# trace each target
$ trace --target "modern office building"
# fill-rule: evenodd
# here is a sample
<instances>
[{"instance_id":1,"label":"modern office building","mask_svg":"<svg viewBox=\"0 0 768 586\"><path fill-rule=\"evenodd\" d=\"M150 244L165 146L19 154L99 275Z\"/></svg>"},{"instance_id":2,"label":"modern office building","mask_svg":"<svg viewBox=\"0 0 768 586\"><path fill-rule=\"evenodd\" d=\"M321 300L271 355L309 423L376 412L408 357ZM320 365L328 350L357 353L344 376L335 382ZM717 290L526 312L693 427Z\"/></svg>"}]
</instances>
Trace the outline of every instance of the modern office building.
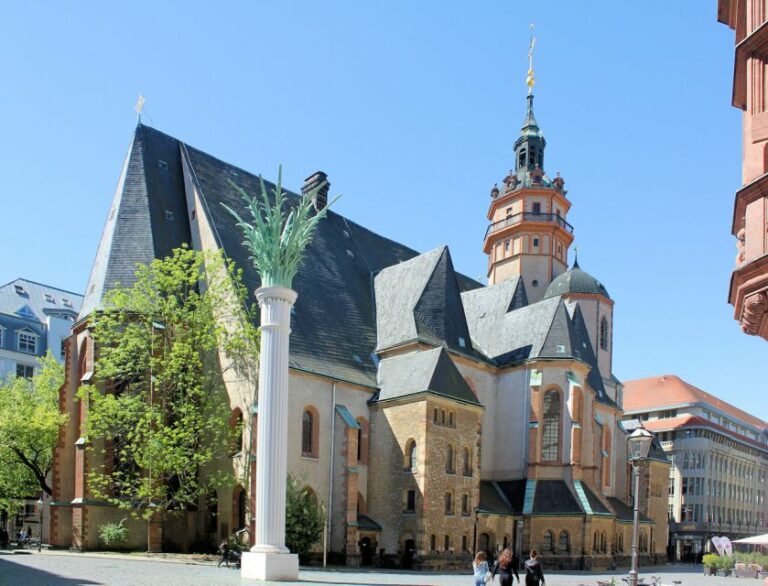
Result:
<instances>
[{"instance_id":1,"label":"modern office building","mask_svg":"<svg viewBox=\"0 0 768 586\"><path fill-rule=\"evenodd\" d=\"M735 30L735 48L732 105L743 111L743 150L742 187L736 192L731 230L737 241L736 267L731 276L729 299L735 310L735 316L745 333L768 339L768 238L766 230L768 223L768 124L768 102L766 95L768 72L768 43L767 6L765 0L718 0L718 20Z\"/></svg>"},{"instance_id":2,"label":"modern office building","mask_svg":"<svg viewBox=\"0 0 768 586\"><path fill-rule=\"evenodd\" d=\"M646 428L657 434L672 463L668 489L668 508L670 527L670 545L676 559L683 560L695 559L710 550L710 537L717 535L734 539L768 532L766 493L768 489L768 423L700 389L673 375L665 375L625 382L624 417L640 419Z\"/></svg>"}]
</instances>

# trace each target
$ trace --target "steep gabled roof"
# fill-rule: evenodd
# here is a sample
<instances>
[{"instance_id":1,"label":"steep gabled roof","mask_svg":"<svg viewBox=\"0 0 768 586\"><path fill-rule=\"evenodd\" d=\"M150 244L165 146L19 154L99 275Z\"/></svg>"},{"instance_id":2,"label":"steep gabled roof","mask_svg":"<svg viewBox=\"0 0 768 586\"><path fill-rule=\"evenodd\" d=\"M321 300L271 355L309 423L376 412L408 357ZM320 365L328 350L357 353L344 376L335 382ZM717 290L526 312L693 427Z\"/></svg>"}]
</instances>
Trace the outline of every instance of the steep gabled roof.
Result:
<instances>
[{"instance_id":1,"label":"steep gabled roof","mask_svg":"<svg viewBox=\"0 0 768 586\"><path fill-rule=\"evenodd\" d=\"M465 403L480 405L479 401L452 361L445 348L441 347L423 351L417 351L384 359L379 366L379 391L374 401L379 402L428 393L439 395Z\"/></svg>"},{"instance_id":2,"label":"steep gabled roof","mask_svg":"<svg viewBox=\"0 0 768 586\"><path fill-rule=\"evenodd\" d=\"M376 309L378 342L377 349L381 350L418 339L436 345L442 345L460 352L482 358L473 348L461 298L462 289L473 286L481 287L479 283L470 282L466 278L462 281L454 270L448 248L444 246L383 270L375 278Z\"/></svg>"},{"instance_id":3,"label":"steep gabled roof","mask_svg":"<svg viewBox=\"0 0 768 586\"><path fill-rule=\"evenodd\" d=\"M164 258L175 248L190 242L190 236L178 140L146 126L138 125L126 158L93 265L80 312L81 319L99 307L105 293L119 283L127 287L135 283L136 263L148 263L155 258Z\"/></svg>"}]
</instances>

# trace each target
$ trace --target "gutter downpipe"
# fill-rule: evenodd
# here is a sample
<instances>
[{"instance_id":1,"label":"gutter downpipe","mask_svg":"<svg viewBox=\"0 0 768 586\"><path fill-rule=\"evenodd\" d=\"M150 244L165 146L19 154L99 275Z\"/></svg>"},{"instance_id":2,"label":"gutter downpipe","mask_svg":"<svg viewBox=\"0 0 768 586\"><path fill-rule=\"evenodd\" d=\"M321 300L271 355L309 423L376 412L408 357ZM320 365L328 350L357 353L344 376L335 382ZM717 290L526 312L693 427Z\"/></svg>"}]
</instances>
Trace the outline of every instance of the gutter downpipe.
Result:
<instances>
[{"instance_id":1,"label":"gutter downpipe","mask_svg":"<svg viewBox=\"0 0 768 586\"><path fill-rule=\"evenodd\" d=\"M336 382L332 382L332 396L331 415L330 419L331 425L330 455L329 472L329 491L327 516L324 531L323 560L323 567L327 567L327 557L329 545L331 541L332 531L331 518L332 520L333 494L333 484L335 437L335 419L336 397Z\"/></svg>"}]
</instances>

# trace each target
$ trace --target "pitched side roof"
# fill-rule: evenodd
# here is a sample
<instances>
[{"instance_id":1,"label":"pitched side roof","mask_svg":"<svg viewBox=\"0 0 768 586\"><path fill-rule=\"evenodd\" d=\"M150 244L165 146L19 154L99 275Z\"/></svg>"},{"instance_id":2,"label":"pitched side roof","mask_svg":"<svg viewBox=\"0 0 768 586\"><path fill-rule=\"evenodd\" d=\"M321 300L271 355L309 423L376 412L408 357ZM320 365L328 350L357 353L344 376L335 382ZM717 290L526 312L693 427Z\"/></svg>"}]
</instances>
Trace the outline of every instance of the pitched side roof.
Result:
<instances>
[{"instance_id":1,"label":"pitched side roof","mask_svg":"<svg viewBox=\"0 0 768 586\"><path fill-rule=\"evenodd\" d=\"M533 513L543 515L555 514L560 515L583 515L584 511L573 493L565 482L560 480L537 480L536 485L533 507Z\"/></svg>"},{"instance_id":2,"label":"pitched side roof","mask_svg":"<svg viewBox=\"0 0 768 586\"><path fill-rule=\"evenodd\" d=\"M92 268L80 313L82 319L99 306L105 293L119 283L128 287L135 282L136 263L148 263L155 258L165 257L175 248L190 241L190 237L178 140L146 126L139 125L136 129L117 187Z\"/></svg>"},{"instance_id":3,"label":"pitched side roof","mask_svg":"<svg viewBox=\"0 0 768 586\"><path fill-rule=\"evenodd\" d=\"M606 497L611 509L614 513L618 521L629 522L633 522L633 508L624 503L620 499L613 497ZM652 523L654 521L641 512L639 514L640 522L647 523Z\"/></svg>"},{"instance_id":4,"label":"pitched side roof","mask_svg":"<svg viewBox=\"0 0 768 586\"><path fill-rule=\"evenodd\" d=\"M466 403L480 405L479 401L458 370L443 346L433 349L408 353L381 360L379 367L379 391L374 401L386 401L423 393L432 393Z\"/></svg>"},{"instance_id":5,"label":"pitched side roof","mask_svg":"<svg viewBox=\"0 0 768 586\"><path fill-rule=\"evenodd\" d=\"M624 406L625 412L629 413L661 409L698 403L708 405L741 422L759 429L764 429L768 427L768 422L746 412L685 381L678 376L669 374L634 380L625 382L624 391Z\"/></svg>"},{"instance_id":6,"label":"pitched side roof","mask_svg":"<svg viewBox=\"0 0 768 586\"><path fill-rule=\"evenodd\" d=\"M303 261L292 285L298 294L292 321L290 367L369 386L376 386L376 362L372 354L376 345L373 275L390 265L394 265L418 255L411 249L374 233L330 210L318 225L313 240L306 249ZM204 210L226 255L244 270L244 281L252 292L261 282L246 249L242 244L242 234L235 221L222 204L226 204L245 218L250 217L241 196L231 181L252 195L260 192L258 177L184 144L183 151L194 182L203 201ZM265 180L265 184L270 196L274 185ZM288 198L298 198L296 194L288 193Z\"/></svg>"},{"instance_id":7,"label":"pitched side roof","mask_svg":"<svg viewBox=\"0 0 768 586\"><path fill-rule=\"evenodd\" d=\"M41 322L45 322L46 316L52 313L77 315L83 299L82 295L51 286L24 279L18 278L0 287L0 313L21 317L23 319L35 319ZM69 301L69 305L64 304Z\"/></svg>"}]
</instances>

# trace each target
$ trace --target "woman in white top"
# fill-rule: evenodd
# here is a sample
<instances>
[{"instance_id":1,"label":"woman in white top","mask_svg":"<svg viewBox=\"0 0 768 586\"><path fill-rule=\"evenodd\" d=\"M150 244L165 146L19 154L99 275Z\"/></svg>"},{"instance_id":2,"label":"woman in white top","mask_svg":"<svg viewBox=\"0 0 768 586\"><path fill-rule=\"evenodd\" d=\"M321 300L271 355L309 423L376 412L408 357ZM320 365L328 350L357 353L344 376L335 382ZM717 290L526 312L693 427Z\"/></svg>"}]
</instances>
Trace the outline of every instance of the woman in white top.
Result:
<instances>
[{"instance_id":1,"label":"woman in white top","mask_svg":"<svg viewBox=\"0 0 768 586\"><path fill-rule=\"evenodd\" d=\"M475 586L483 586L487 583L486 576L489 575L489 567L486 558L486 552L482 551L478 551L473 562L473 567Z\"/></svg>"}]
</instances>

